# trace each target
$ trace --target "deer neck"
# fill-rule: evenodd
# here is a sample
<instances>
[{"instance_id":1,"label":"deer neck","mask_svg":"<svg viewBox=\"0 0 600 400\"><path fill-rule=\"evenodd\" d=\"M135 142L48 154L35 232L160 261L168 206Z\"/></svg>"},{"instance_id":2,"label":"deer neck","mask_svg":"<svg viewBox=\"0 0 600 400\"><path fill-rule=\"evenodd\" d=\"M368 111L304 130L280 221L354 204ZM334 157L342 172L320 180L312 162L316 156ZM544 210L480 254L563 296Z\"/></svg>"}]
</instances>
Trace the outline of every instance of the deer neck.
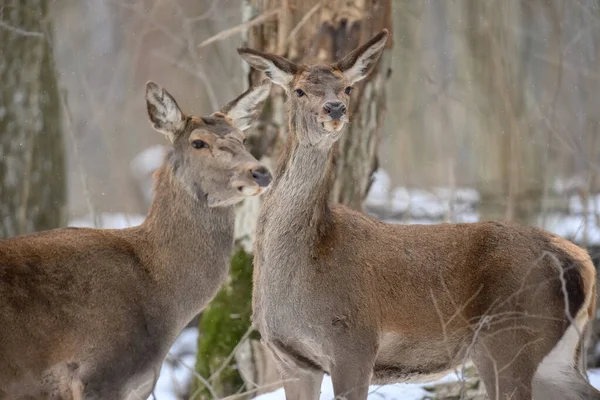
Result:
<instances>
[{"instance_id":1,"label":"deer neck","mask_svg":"<svg viewBox=\"0 0 600 400\"><path fill-rule=\"evenodd\" d=\"M310 144L300 143L297 138L300 132L305 138L307 132L312 126L292 109L289 120L289 133L276 170L273 188L266 195L263 210L264 217L282 227L290 227L289 232L294 232L295 239L302 239L297 243L312 245L319 237L328 219L329 213L328 200L331 183L331 173L333 153L332 145L324 144Z\"/></svg>"},{"instance_id":2,"label":"deer neck","mask_svg":"<svg viewBox=\"0 0 600 400\"><path fill-rule=\"evenodd\" d=\"M155 185L155 196L147 218L142 227L153 250L153 271L163 287L167 288L170 301L177 306L179 316L185 323L199 312L216 293L228 271L234 236L234 206L209 208L203 196L197 196L186 189L175 176L174 167L166 162L157 173Z\"/></svg>"}]
</instances>

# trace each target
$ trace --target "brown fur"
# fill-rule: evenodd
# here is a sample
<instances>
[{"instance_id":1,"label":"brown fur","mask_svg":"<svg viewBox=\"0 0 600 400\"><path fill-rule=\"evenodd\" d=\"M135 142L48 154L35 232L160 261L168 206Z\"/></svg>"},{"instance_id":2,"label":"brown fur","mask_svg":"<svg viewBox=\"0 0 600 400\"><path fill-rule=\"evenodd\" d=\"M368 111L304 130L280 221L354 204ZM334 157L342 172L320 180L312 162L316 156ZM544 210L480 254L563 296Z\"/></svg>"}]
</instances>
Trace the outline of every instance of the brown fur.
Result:
<instances>
[{"instance_id":1,"label":"brown fur","mask_svg":"<svg viewBox=\"0 0 600 400\"><path fill-rule=\"evenodd\" d=\"M538 399L600 399L600 395L574 371L575 351L571 337L547 366L536 376L537 368L565 336L568 329L579 329L588 322L595 299L595 268L586 252L569 242L543 230L506 222L483 222L471 224L415 225L389 225L340 205L328 205L333 147L340 134L320 124L321 106L326 101L350 101L341 90L369 73L380 54L388 34L384 32L333 66L288 66L289 61L268 62L273 56L243 49L239 52L252 66L266 71L288 92L290 133L277 168L272 190L265 196L257 228L253 306L254 322L278 361L282 378L294 380L285 384L286 399L317 399L323 373L331 373L336 396L354 400L366 400L368 384L428 380L448 373L470 358L474 361L492 399L530 400L535 386L541 393L551 387L550 394L539 394ZM299 97L294 94L299 86L307 95ZM336 68L343 72L343 78L333 72ZM276 65L286 65L286 70L278 70Z\"/></svg>"},{"instance_id":2,"label":"brown fur","mask_svg":"<svg viewBox=\"0 0 600 400\"><path fill-rule=\"evenodd\" d=\"M203 118L183 115L170 95L150 82L146 91L151 122L171 139L173 147L155 177L155 197L148 216L141 226L119 230L63 228L0 241L0 399L7 400L38 398L53 399L146 399L160 373L160 366L172 343L183 328L213 297L227 273L233 241L234 215L233 205L244 197L244 190L257 194L265 190L255 182L251 172L266 170L247 152L242 143L242 133L234 123L249 114L257 115L270 90L268 83L250 90L239 98L245 102L237 112L238 119L216 115ZM209 144L210 148L195 149L190 143L201 138ZM231 105L224 113L230 112L236 107Z\"/></svg>"}]
</instances>

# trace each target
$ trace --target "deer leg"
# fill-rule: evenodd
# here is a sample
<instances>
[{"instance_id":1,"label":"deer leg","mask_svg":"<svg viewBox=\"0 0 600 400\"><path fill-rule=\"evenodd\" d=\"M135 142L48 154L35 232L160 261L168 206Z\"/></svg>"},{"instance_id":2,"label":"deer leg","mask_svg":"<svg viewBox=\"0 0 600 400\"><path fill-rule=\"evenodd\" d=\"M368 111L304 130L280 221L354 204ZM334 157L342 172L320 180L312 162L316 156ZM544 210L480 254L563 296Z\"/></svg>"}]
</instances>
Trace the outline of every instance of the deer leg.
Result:
<instances>
[{"instance_id":1,"label":"deer leg","mask_svg":"<svg viewBox=\"0 0 600 400\"><path fill-rule=\"evenodd\" d=\"M535 339L531 335L516 331L495 332L484 338L480 339L472 358L486 389L489 400L532 400L532 382L537 366L545 354L536 346Z\"/></svg>"},{"instance_id":2,"label":"deer leg","mask_svg":"<svg viewBox=\"0 0 600 400\"><path fill-rule=\"evenodd\" d=\"M292 370L288 367L280 372L281 376L282 377L286 400L319 400L321 385L324 373L322 372L302 370L298 368Z\"/></svg>"},{"instance_id":3,"label":"deer leg","mask_svg":"<svg viewBox=\"0 0 600 400\"><path fill-rule=\"evenodd\" d=\"M335 362L331 370L331 375L336 399L355 400L366 400L372 375L376 352L371 352L365 351L368 346L357 351L351 351L348 347L345 351L336 353ZM352 348L356 349L359 347L353 346Z\"/></svg>"}]
</instances>

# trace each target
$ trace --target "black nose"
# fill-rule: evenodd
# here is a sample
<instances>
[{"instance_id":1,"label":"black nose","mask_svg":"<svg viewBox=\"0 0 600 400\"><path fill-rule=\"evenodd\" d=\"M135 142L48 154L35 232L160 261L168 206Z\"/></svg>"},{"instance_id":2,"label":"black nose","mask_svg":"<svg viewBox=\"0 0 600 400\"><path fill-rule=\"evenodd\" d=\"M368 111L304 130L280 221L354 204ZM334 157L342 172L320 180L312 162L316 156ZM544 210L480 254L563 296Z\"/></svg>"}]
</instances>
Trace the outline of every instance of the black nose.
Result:
<instances>
[{"instance_id":1,"label":"black nose","mask_svg":"<svg viewBox=\"0 0 600 400\"><path fill-rule=\"evenodd\" d=\"M341 117L345 114L346 114L346 106L341 102L326 102L323 106L323 108L324 112L330 116L332 120L340 120Z\"/></svg>"},{"instance_id":2,"label":"black nose","mask_svg":"<svg viewBox=\"0 0 600 400\"><path fill-rule=\"evenodd\" d=\"M265 187L269 185L271 181L271 175L269 171L266 167L262 166L259 167L251 170L251 173L253 178L257 184L261 187Z\"/></svg>"}]
</instances>

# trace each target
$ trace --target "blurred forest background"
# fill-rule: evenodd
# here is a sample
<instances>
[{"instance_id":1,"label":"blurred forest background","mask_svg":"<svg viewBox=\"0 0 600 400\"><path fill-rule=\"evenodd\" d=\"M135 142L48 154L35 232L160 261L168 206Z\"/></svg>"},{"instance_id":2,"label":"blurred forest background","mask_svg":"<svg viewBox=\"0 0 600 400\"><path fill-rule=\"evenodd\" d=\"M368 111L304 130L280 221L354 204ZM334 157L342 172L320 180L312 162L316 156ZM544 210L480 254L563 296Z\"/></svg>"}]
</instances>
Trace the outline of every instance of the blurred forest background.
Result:
<instances>
[{"instance_id":1,"label":"blurred forest background","mask_svg":"<svg viewBox=\"0 0 600 400\"><path fill-rule=\"evenodd\" d=\"M259 79L234 51L242 44L283 55L298 61L335 60L386 26L393 35L376 73L353 96L354 117L338 150L337 178L333 199L396 223L468 222L492 218L509 219L546 228L586 246L594 258L600 247L600 0L139 0L0 0L0 235L5 237L67 225L107 227L123 227L141 222L151 201L151 174L160 163L166 141L148 126L144 100L144 83L152 79L172 93L184 111L200 115L210 114ZM199 341L168 360L175 369L182 356L192 360L190 375L175 385L180 398L226 396L238 391L267 392L279 386L271 364L248 325L252 234L259 199L251 199L240 207L237 230L240 241L228 287L239 287L237 299L222 292L200 321ZM275 87L271 103L248 141L253 152L272 167L284 129L285 96ZM600 366L600 356L591 346L589 366Z\"/></svg>"}]
</instances>

